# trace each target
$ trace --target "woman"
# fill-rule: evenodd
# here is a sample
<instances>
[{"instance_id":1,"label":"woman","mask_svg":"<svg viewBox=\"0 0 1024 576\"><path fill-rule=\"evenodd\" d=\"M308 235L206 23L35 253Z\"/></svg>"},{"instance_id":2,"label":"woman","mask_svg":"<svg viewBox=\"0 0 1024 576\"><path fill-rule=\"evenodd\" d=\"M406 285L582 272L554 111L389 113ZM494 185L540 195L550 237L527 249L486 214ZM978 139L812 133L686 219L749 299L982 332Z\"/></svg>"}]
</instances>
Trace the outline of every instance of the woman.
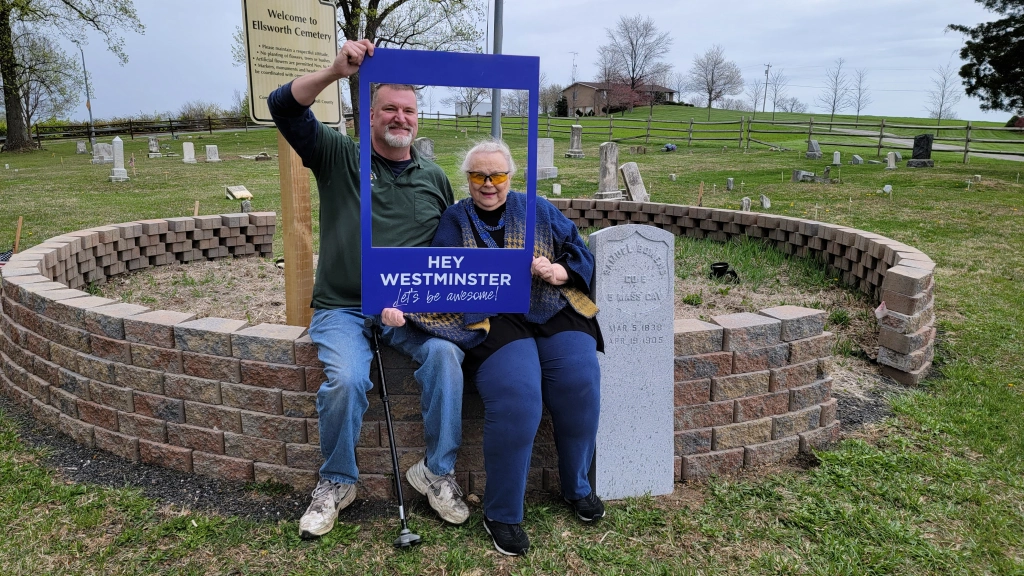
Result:
<instances>
[{"instance_id":1,"label":"woman","mask_svg":"<svg viewBox=\"0 0 1024 576\"><path fill-rule=\"evenodd\" d=\"M593 522L604 516L604 505L592 491L587 477L596 445L600 392L600 373L596 351L603 351L594 302L587 296L595 262L573 223L543 198L537 199L530 311L525 314L439 314L407 316L427 332L450 339L466 350L463 369L475 382L485 406L484 451L487 480L483 503L484 525L499 552L514 556L527 552L530 540L520 526L533 442L545 405L551 413L558 456L562 495L582 522ZM526 195L508 190L516 168L508 148L502 141L485 141L470 149L461 167L468 177L470 197L453 205L443 215L432 245L452 247L523 248L525 236Z\"/></svg>"}]
</instances>

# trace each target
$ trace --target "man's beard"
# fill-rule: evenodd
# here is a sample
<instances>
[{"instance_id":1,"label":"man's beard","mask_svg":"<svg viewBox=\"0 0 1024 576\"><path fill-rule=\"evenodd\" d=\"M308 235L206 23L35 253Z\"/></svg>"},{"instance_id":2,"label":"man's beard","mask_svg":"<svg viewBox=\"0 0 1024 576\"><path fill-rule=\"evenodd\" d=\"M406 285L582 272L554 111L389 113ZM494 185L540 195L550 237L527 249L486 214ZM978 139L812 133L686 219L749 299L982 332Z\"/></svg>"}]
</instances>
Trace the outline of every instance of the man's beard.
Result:
<instances>
[{"instance_id":1,"label":"man's beard","mask_svg":"<svg viewBox=\"0 0 1024 576\"><path fill-rule=\"evenodd\" d=\"M414 134L411 126L395 124L396 125L390 125L385 128L384 137L385 142L390 146L396 148L405 148L411 146ZM408 130L409 134L405 136L390 133L390 128L400 128Z\"/></svg>"}]
</instances>

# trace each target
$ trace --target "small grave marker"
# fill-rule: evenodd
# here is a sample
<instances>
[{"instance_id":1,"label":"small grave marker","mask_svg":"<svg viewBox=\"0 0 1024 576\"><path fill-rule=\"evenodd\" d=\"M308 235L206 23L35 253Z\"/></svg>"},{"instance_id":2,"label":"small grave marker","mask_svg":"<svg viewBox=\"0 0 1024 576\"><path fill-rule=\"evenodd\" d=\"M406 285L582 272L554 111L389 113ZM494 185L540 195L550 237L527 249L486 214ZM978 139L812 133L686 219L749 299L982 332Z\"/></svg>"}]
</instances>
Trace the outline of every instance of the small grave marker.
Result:
<instances>
[{"instance_id":1,"label":"small grave marker","mask_svg":"<svg viewBox=\"0 0 1024 576\"><path fill-rule=\"evenodd\" d=\"M618 168L622 175L625 186L627 200L639 202L650 202L650 196L645 187L636 162L627 162Z\"/></svg>"},{"instance_id":2,"label":"small grave marker","mask_svg":"<svg viewBox=\"0 0 1024 576\"><path fill-rule=\"evenodd\" d=\"M194 145L192 142L183 142L183 163L194 164L196 163Z\"/></svg>"},{"instance_id":3,"label":"small grave marker","mask_svg":"<svg viewBox=\"0 0 1024 576\"><path fill-rule=\"evenodd\" d=\"M565 157L570 158L585 158L584 154L582 150L582 126L577 124L571 125L570 145L569 150L565 153Z\"/></svg>"},{"instance_id":4,"label":"small grave marker","mask_svg":"<svg viewBox=\"0 0 1024 576\"><path fill-rule=\"evenodd\" d=\"M613 142L606 142L600 145L600 167L599 188L594 197L595 199L614 200L620 200L622 197L622 192L618 187L618 175L617 171L618 163L618 145Z\"/></svg>"}]
</instances>

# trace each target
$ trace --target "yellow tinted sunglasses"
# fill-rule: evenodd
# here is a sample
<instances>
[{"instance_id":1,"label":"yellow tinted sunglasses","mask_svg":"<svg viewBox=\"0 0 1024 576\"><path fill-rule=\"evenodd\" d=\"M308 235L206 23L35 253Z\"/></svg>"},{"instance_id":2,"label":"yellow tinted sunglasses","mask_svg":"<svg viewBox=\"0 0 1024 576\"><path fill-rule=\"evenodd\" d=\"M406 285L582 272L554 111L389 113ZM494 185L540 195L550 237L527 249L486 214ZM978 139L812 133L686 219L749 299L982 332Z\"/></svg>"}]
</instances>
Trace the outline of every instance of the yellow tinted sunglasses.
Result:
<instances>
[{"instance_id":1,"label":"yellow tinted sunglasses","mask_svg":"<svg viewBox=\"0 0 1024 576\"><path fill-rule=\"evenodd\" d=\"M495 186L505 183L509 177L507 172L498 172L491 174L486 174L479 172L468 172L468 178L471 183L478 185L484 185L488 179Z\"/></svg>"}]
</instances>

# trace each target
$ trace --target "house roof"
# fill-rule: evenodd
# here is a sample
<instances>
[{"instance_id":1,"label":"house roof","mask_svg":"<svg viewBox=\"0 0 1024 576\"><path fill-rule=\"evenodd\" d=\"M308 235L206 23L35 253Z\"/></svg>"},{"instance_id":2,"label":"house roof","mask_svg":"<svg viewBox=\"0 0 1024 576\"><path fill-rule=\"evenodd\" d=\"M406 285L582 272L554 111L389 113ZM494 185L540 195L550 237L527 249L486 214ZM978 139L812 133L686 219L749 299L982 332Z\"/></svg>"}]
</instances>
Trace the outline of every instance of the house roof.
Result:
<instances>
[{"instance_id":1,"label":"house roof","mask_svg":"<svg viewBox=\"0 0 1024 576\"><path fill-rule=\"evenodd\" d=\"M578 82L566 88L566 90L575 85L585 86L597 90L612 90L616 85L621 85L624 83L612 83L592 82L588 81L586 82ZM649 85L642 85L638 87L638 91L643 92L675 93L675 90L662 86L654 84Z\"/></svg>"}]
</instances>

